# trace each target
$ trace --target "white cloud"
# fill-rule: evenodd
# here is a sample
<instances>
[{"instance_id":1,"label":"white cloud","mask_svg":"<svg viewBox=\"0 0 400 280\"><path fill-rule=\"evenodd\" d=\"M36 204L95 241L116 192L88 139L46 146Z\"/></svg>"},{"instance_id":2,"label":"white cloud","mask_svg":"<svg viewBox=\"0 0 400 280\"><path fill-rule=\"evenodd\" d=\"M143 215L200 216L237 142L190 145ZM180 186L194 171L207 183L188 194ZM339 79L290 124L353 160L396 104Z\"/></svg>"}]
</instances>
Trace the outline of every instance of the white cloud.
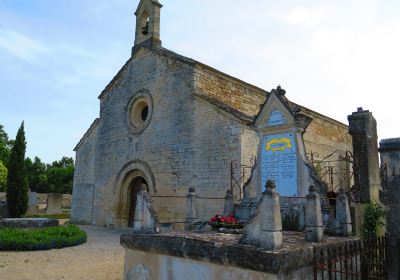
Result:
<instances>
[{"instance_id":1,"label":"white cloud","mask_svg":"<svg viewBox=\"0 0 400 280\"><path fill-rule=\"evenodd\" d=\"M323 10L313 8L297 7L287 12L283 12L278 13L276 12L272 14L275 18L279 19L291 25L298 26L305 29L313 28L319 24L323 18L325 14Z\"/></svg>"},{"instance_id":2,"label":"white cloud","mask_svg":"<svg viewBox=\"0 0 400 280\"><path fill-rule=\"evenodd\" d=\"M97 52L90 51L72 44L64 42L47 41L27 36L19 32L12 30L0 30L0 53L2 49L10 55L22 61L22 63L16 63L5 65L10 71L14 72L18 69L26 69L23 72L26 77L33 77L38 70L45 74L46 79L41 79L36 83L49 83L53 87L62 87L101 81L109 79L115 74L111 71L117 71L120 65L116 66L117 61L111 61L116 56L109 53L106 55L102 56ZM31 64L37 68L28 68L26 63ZM34 71L30 76L29 71Z\"/></svg>"},{"instance_id":3,"label":"white cloud","mask_svg":"<svg viewBox=\"0 0 400 280\"><path fill-rule=\"evenodd\" d=\"M12 30L0 30L0 48L1 48L20 59L29 62L37 62L40 56L45 54L49 54L51 51L47 46L39 41Z\"/></svg>"}]
</instances>

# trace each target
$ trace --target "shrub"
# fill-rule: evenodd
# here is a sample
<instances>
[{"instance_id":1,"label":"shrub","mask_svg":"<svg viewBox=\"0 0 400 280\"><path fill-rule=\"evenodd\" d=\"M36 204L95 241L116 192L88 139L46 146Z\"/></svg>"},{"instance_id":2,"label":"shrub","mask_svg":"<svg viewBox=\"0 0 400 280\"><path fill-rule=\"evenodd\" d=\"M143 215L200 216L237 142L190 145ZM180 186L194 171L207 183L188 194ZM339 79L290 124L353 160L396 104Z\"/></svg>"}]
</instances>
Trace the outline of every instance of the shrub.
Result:
<instances>
[{"instance_id":1,"label":"shrub","mask_svg":"<svg viewBox=\"0 0 400 280\"><path fill-rule=\"evenodd\" d=\"M363 206L363 220L362 235L364 239L368 239L375 238L377 237L379 228L384 225L383 220L383 219L386 215L386 213L383 209L379 204L372 203L368 203Z\"/></svg>"},{"instance_id":2,"label":"shrub","mask_svg":"<svg viewBox=\"0 0 400 280\"><path fill-rule=\"evenodd\" d=\"M61 226L38 229L12 229L8 228L0 229L0 251L26 251L45 250L75 246L85 243L87 239L86 233L78 227L74 225L69 225L67 226Z\"/></svg>"}]
</instances>

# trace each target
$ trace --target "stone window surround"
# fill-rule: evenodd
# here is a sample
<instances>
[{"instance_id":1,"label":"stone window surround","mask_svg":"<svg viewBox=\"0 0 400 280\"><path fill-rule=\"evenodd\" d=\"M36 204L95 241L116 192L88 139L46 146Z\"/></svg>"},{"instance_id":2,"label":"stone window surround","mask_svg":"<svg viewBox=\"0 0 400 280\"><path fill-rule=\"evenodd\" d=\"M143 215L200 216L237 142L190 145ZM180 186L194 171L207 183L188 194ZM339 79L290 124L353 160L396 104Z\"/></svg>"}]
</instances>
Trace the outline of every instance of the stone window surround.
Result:
<instances>
[{"instance_id":1,"label":"stone window surround","mask_svg":"<svg viewBox=\"0 0 400 280\"><path fill-rule=\"evenodd\" d=\"M128 129L131 133L136 135L142 133L148 126L151 120L153 112L153 101L149 91L145 89L142 89L134 94L134 95L130 100L126 109L126 125ZM142 111L147 105L148 111L146 119L142 121L141 114L142 116Z\"/></svg>"}]
</instances>

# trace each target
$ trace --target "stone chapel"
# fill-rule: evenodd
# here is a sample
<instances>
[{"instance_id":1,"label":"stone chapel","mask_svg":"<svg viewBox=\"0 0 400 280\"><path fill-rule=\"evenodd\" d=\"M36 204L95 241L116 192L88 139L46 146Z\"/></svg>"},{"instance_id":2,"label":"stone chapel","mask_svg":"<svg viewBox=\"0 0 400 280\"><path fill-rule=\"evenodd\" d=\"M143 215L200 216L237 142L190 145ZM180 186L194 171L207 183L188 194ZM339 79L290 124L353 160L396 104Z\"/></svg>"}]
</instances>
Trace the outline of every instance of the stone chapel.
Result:
<instances>
[{"instance_id":1,"label":"stone chapel","mask_svg":"<svg viewBox=\"0 0 400 280\"><path fill-rule=\"evenodd\" d=\"M136 27L135 40L131 56L122 68L100 94L100 113L75 148L76 154L76 166L74 178L71 220L76 223L84 223L102 226L132 227L137 194L142 187L146 185L160 223L178 225L185 220L186 199L189 189L195 189L199 219L208 220L217 213L222 214L226 192L232 188L233 165L250 167L246 179L236 183L233 193L237 202L245 195L255 198L260 197L267 179L274 179L277 183L277 190L281 196L304 196L307 192L311 178L305 154L313 152L323 157L339 150L352 150L351 138L346 125L328 117L290 101L284 90L279 87L269 92L219 71L202 63L175 53L163 47L160 37L160 13L162 6L158 0L141 0L136 11Z\"/></svg>"}]
</instances>

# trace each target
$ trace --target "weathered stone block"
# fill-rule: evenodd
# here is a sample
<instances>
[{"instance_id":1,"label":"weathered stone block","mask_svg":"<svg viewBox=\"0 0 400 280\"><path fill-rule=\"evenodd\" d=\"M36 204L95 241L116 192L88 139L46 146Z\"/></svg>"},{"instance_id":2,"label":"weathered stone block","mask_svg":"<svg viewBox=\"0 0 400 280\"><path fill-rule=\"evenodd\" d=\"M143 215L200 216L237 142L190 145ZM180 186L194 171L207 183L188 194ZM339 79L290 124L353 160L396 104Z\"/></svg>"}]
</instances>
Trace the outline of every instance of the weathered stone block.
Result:
<instances>
[{"instance_id":1,"label":"weathered stone block","mask_svg":"<svg viewBox=\"0 0 400 280\"><path fill-rule=\"evenodd\" d=\"M349 236L353 234L352 229L351 215L350 210L348 197L347 196L341 188L336 203L336 219L338 220L339 224L339 229L337 233L341 234L343 236Z\"/></svg>"},{"instance_id":2,"label":"weathered stone block","mask_svg":"<svg viewBox=\"0 0 400 280\"><path fill-rule=\"evenodd\" d=\"M47 201L46 215L47 214L62 214L62 194L52 193L50 194L48 194Z\"/></svg>"},{"instance_id":3,"label":"weathered stone block","mask_svg":"<svg viewBox=\"0 0 400 280\"><path fill-rule=\"evenodd\" d=\"M323 237L323 224L321 208L320 197L316 190L314 186L310 186L309 193L306 198L305 213L305 238L307 242L318 242L322 241Z\"/></svg>"},{"instance_id":4,"label":"weathered stone block","mask_svg":"<svg viewBox=\"0 0 400 280\"><path fill-rule=\"evenodd\" d=\"M280 248L282 244L282 222L280 213L279 194L275 191L276 185L271 181L267 181L267 191L263 193L261 200L256 213L245 226L243 236L240 242L244 244L254 245L254 246L263 248L269 250L275 250Z\"/></svg>"}]
</instances>

